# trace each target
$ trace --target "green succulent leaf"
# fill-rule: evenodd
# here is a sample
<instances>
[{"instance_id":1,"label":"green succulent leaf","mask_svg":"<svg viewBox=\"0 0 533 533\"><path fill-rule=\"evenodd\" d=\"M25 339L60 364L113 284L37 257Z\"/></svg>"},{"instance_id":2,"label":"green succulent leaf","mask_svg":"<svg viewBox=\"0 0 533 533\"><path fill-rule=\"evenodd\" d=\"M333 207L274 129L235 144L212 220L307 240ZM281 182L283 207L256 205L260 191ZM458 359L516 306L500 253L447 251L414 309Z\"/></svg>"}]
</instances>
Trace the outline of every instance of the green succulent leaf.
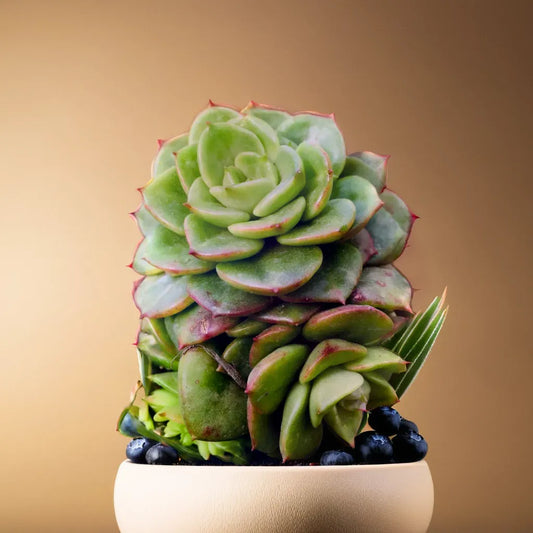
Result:
<instances>
[{"instance_id":1,"label":"green succulent leaf","mask_svg":"<svg viewBox=\"0 0 533 533\"><path fill-rule=\"evenodd\" d=\"M204 348L198 346L188 350L182 355L178 375L179 392L182 400L182 406L183 416L188 429L193 438L208 441L220 441L236 439L246 434L247 425L246 418L246 396L229 376L216 371L217 364Z\"/></svg>"},{"instance_id":2,"label":"green succulent leaf","mask_svg":"<svg viewBox=\"0 0 533 533\"><path fill-rule=\"evenodd\" d=\"M324 420L334 433L352 447L354 447L355 436L356 436L362 427L364 420L364 411L358 409L352 410L345 409L338 404L327 411L324 416Z\"/></svg>"},{"instance_id":3,"label":"green succulent leaf","mask_svg":"<svg viewBox=\"0 0 533 533\"><path fill-rule=\"evenodd\" d=\"M374 371L383 369L395 373L401 373L406 371L407 362L393 352L382 347L368 347L365 356L355 361L349 362L344 365L345 369L355 372L365 373L370 371Z\"/></svg>"},{"instance_id":4,"label":"green succulent leaf","mask_svg":"<svg viewBox=\"0 0 533 533\"><path fill-rule=\"evenodd\" d=\"M305 142L316 144L322 147L328 155L330 160L334 176L339 176L345 165L346 155L344 140L342 135L338 128L332 115L328 116L304 113L288 118L284 123L280 125L278 131L280 135L292 141L298 145Z\"/></svg>"},{"instance_id":5,"label":"green succulent leaf","mask_svg":"<svg viewBox=\"0 0 533 533\"><path fill-rule=\"evenodd\" d=\"M300 220L305 208L305 198L299 197L271 215L251 221L232 224L228 228L231 233L239 237L255 239L262 239L283 234L291 230Z\"/></svg>"},{"instance_id":6,"label":"green succulent leaf","mask_svg":"<svg viewBox=\"0 0 533 533\"><path fill-rule=\"evenodd\" d=\"M135 286L134 291L134 301L141 314L141 317L160 318L169 316L178 313L193 303L187 292L187 284L188 278L185 276L176 277L166 273L142 278Z\"/></svg>"},{"instance_id":7,"label":"green succulent leaf","mask_svg":"<svg viewBox=\"0 0 533 533\"><path fill-rule=\"evenodd\" d=\"M138 351L142 353L143 357L146 357L150 360L151 366L156 366L171 370L177 370L178 366L178 359L176 353L167 351L156 339L153 335L140 331L137 340L137 345Z\"/></svg>"},{"instance_id":8,"label":"green succulent leaf","mask_svg":"<svg viewBox=\"0 0 533 533\"><path fill-rule=\"evenodd\" d=\"M166 173L169 169L173 169L175 165L175 154L177 152L188 144L188 134L183 134L161 143L157 154L152 163L152 177L157 178Z\"/></svg>"},{"instance_id":9,"label":"green succulent leaf","mask_svg":"<svg viewBox=\"0 0 533 533\"><path fill-rule=\"evenodd\" d=\"M228 230L217 227L207 222L195 214L189 214L185 220L185 233L190 249L190 253L199 258L204 260L216 262L235 261L239 259L247 258L258 253L263 247L263 241L254 239L246 239L232 235Z\"/></svg>"},{"instance_id":10,"label":"green succulent leaf","mask_svg":"<svg viewBox=\"0 0 533 533\"><path fill-rule=\"evenodd\" d=\"M275 160L278 154L280 147L279 139L275 130L268 122L256 116L248 115L240 121L239 125L255 134L262 144L269 159Z\"/></svg>"},{"instance_id":11,"label":"green succulent leaf","mask_svg":"<svg viewBox=\"0 0 533 533\"><path fill-rule=\"evenodd\" d=\"M189 277L187 288L189 294L194 301L209 311L215 316L231 316L233 317L249 315L261 311L270 304L271 300L269 297L253 294L236 288L222 280L216 273L210 273Z\"/></svg>"},{"instance_id":12,"label":"green succulent leaf","mask_svg":"<svg viewBox=\"0 0 533 533\"><path fill-rule=\"evenodd\" d=\"M224 123L241 117L240 113L234 109L222 106L210 105L208 108L197 115L191 126L189 136L189 143L198 143L202 133L206 130L209 124Z\"/></svg>"},{"instance_id":13,"label":"green succulent leaf","mask_svg":"<svg viewBox=\"0 0 533 533\"><path fill-rule=\"evenodd\" d=\"M255 408L250 400L248 400L247 407L247 414L248 428L251 440L252 449L260 451L274 457L279 455L280 421L277 413L265 415L261 413Z\"/></svg>"},{"instance_id":14,"label":"green succulent leaf","mask_svg":"<svg viewBox=\"0 0 533 533\"><path fill-rule=\"evenodd\" d=\"M331 195L333 182L333 177L329 159L325 151L320 146L304 142L298 146L297 151L303 162L305 175L305 184L302 193L306 201L306 207L303 217L304 221L310 220L316 217L324 210Z\"/></svg>"},{"instance_id":15,"label":"green succulent leaf","mask_svg":"<svg viewBox=\"0 0 533 533\"><path fill-rule=\"evenodd\" d=\"M141 331L145 332L154 336L155 340L162 346L165 351L172 355L177 355L177 350L169 336L164 323L164 319L145 318L141 319Z\"/></svg>"},{"instance_id":16,"label":"green succulent leaf","mask_svg":"<svg viewBox=\"0 0 533 533\"><path fill-rule=\"evenodd\" d=\"M225 462L237 465L247 465L249 462L248 455L246 449L246 442L242 439L238 440L218 441L213 442L197 440L195 443L198 448L198 450L204 460L207 461L213 456Z\"/></svg>"},{"instance_id":17,"label":"green succulent leaf","mask_svg":"<svg viewBox=\"0 0 533 533\"><path fill-rule=\"evenodd\" d=\"M251 337L238 337L228 344L224 351L222 356L224 360L231 364L246 381L251 371L250 360L250 351L253 341Z\"/></svg>"},{"instance_id":18,"label":"green succulent leaf","mask_svg":"<svg viewBox=\"0 0 533 533\"><path fill-rule=\"evenodd\" d=\"M145 239L143 249L143 259L155 267L171 274L177 275L192 274L198 274L206 272L215 268L215 264L196 258L189 253L189 246L185 237L177 234L160 225L149 235Z\"/></svg>"},{"instance_id":19,"label":"green succulent leaf","mask_svg":"<svg viewBox=\"0 0 533 533\"><path fill-rule=\"evenodd\" d=\"M150 380L161 387L165 390L176 395L180 394L179 393L178 388L178 372L177 371L173 372L165 372L154 374L150 376Z\"/></svg>"},{"instance_id":20,"label":"green succulent leaf","mask_svg":"<svg viewBox=\"0 0 533 533\"><path fill-rule=\"evenodd\" d=\"M135 219L138 226L143 236L150 235L156 228L160 226L159 222L153 217L143 204L132 214Z\"/></svg>"},{"instance_id":21,"label":"green succulent leaf","mask_svg":"<svg viewBox=\"0 0 533 533\"><path fill-rule=\"evenodd\" d=\"M149 241L148 238L144 238L138 245L135 252L133 260L130 266L135 272L141 275L146 276L150 276L162 273L163 270L151 264L143 258L146 256L146 251L149 245Z\"/></svg>"},{"instance_id":22,"label":"green succulent leaf","mask_svg":"<svg viewBox=\"0 0 533 533\"><path fill-rule=\"evenodd\" d=\"M306 358L308 353L308 348L303 345L294 344L284 346L275 350L260 361L252 370L249 376L246 391L254 407L262 414L269 414L274 412L281 404L290 386Z\"/></svg>"},{"instance_id":23,"label":"green succulent leaf","mask_svg":"<svg viewBox=\"0 0 533 533\"><path fill-rule=\"evenodd\" d=\"M363 152L356 152L347 157L343 172L343 176L354 175L360 176L367 180L380 192L384 189L386 181L386 167L389 156L384 156L370 152L365 151Z\"/></svg>"},{"instance_id":24,"label":"green succulent leaf","mask_svg":"<svg viewBox=\"0 0 533 533\"><path fill-rule=\"evenodd\" d=\"M309 402L309 411L311 423L315 428L320 425L325 414L330 409L344 398L363 386L364 382L364 378L358 373L349 371L342 368L334 367L325 370L314 380L312 385Z\"/></svg>"},{"instance_id":25,"label":"green succulent leaf","mask_svg":"<svg viewBox=\"0 0 533 533\"><path fill-rule=\"evenodd\" d=\"M288 460L294 460L307 458L317 451L322 441L323 431L322 425L316 428L312 426L309 415L309 398L311 390L311 384L302 384L298 382L292 386L284 405L280 435L280 441L279 445L284 463Z\"/></svg>"},{"instance_id":26,"label":"green succulent leaf","mask_svg":"<svg viewBox=\"0 0 533 533\"><path fill-rule=\"evenodd\" d=\"M181 186L177 173L176 168L172 167L156 179L152 179L147 186L141 190L144 204L153 217L161 224L172 231L180 235L184 235L184 230L183 226L185 218L189 214L189 210L184 205L187 199L186 195Z\"/></svg>"},{"instance_id":27,"label":"green succulent leaf","mask_svg":"<svg viewBox=\"0 0 533 533\"><path fill-rule=\"evenodd\" d=\"M200 306L195 304L188 309L166 319L165 324L170 335L176 342L179 349L192 345L204 342L223 333L228 329L236 325L237 319L232 317L224 316L215 317L207 310Z\"/></svg>"},{"instance_id":28,"label":"green succulent leaf","mask_svg":"<svg viewBox=\"0 0 533 533\"><path fill-rule=\"evenodd\" d=\"M352 226L355 219L355 206L351 201L344 199L336 199L328 202L325 206L321 213L306 224L301 224L283 235L276 238L280 244L295 246L306 246L333 242L338 240L349 231Z\"/></svg>"},{"instance_id":29,"label":"green succulent leaf","mask_svg":"<svg viewBox=\"0 0 533 533\"><path fill-rule=\"evenodd\" d=\"M267 249L262 253L242 262L237 261L217 265L217 273L224 280L236 287L256 294L273 295L285 294L297 289L311 279L322 263L322 251L317 247L304 247L296 248L284 246L277 246Z\"/></svg>"},{"instance_id":30,"label":"green succulent leaf","mask_svg":"<svg viewBox=\"0 0 533 533\"><path fill-rule=\"evenodd\" d=\"M262 322L249 318L226 330L226 334L232 337L254 336L260 333L268 327L268 325Z\"/></svg>"},{"instance_id":31,"label":"green succulent leaf","mask_svg":"<svg viewBox=\"0 0 533 533\"><path fill-rule=\"evenodd\" d=\"M266 152L258 137L248 130L235 124L229 123L215 123L208 125L200 137L198 144L198 162L202 178L209 187L222 186L225 168L234 164L236 157L243 152L252 152L262 155Z\"/></svg>"},{"instance_id":32,"label":"green succulent leaf","mask_svg":"<svg viewBox=\"0 0 533 533\"><path fill-rule=\"evenodd\" d=\"M367 349L363 346L340 339L328 339L315 346L305 363L300 373L299 379L302 384L311 381L328 368L350 362L357 361L365 357Z\"/></svg>"},{"instance_id":33,"label":"green succulent leaf","mask_svg":"<svg viewBox=\"0 0 533 533\"><path fill-rule=\"evenodd\" d=\"M390 406L398 402L399 398L393 386L389 384L388 380L378 371L373 372L365 372L364 377L371 385L370 397L368 403L368 409L371 410L378 407L385 406Z\"/></svg>"},{"instance_id":34,"label":"green succulent leaf","mask_svg":"<svg viewBox=\"0 0 533 533\"><path fill-rule=\"evenodd\" d=\"M332 193L332 198L343 198L352 201L355 207L356 215L355 221L350 231L350 234L355 234L365 227L369 220L378 210L383 205L383 201L379 196L374 186L368 181L358 176L346 176L335 181Z\"/></svg>"},{"instance_id":35,"label":"green succulent leaf","mask_svg":"<svg viewBox=\"0 0 533 533\"><path fill-rule=\"evenodd\" d=\"M368 230L362 228L356 235L351 238L351 243L355 245L362 254L363 264L365 264L374 256L378 253L377 249L375 248L373 239Z\"/></svg>"},{"instance_id":36,"label":"green succulent leaf","mask_svg":"<svg viewBox=\"0 0 533 533\"><path fill-rule=\"evenodd\" d=\"M313 316L306 324L303 329L303 334L306 339L317 342L330 338L339 338L365 345L384 335L393 328L393 322L390 317L381 311L370 306L362 305L346 305L321 312Z\"/></svg>"},{"instance_id":37,"label":"green succulent leaf","mask_svg":"<svg viewBox=\"0 0 533 533\"><path fill-rule=\"evenodd\" d=\"M266 329L258 334L253 340L249 353L249 362L252 367L256 366L260 361L275 350L288 344L296 338L300 332L300 328L289 325L277 324Z\"/></svg>"},{"instance_id":38,"label":"green succulent leaf","mask_svg":"<svg viewBox=\"0 0 533 533\"><path fill-rule=\"evenodd\" d=\"M268 123L273 129L277 130L281 124L291 117L291 115L284 111L268 106L251 102L242 112L244 114L256 117Z\"/></svg>"},{"instance_id":39,"label":"green succulent leaf","mask_svg":"<svg viewBox=\"0 0 533 533\"><path fill-rule=\"evenodd\" d=\"M176 166L179 179L182 187L185 192L188 192L194 181L200 177L200 172L197 157L197 144L191 144L181 149L176 155Z\"/></svg>"},{"instance_id":40,"label":"green succulent leaf","mask_svg":"<svg viewBox=\"0 0 533 533\"><path fill-rule=\"evenodd\" d=\"M287 146L282 146L275 161L276 167L279 173L280 179L280 183L273 189L258 203L254 209L253 214L258 217L264 217L273 214L297 197L306 185L306 179L303 168L303 163L297 152L293 149Z\"/></svg>"},{"instance_id":41,"label":"green succulent leaf","mask_svg":"<svg viewBox=\"0 0 533 533\"><path fill-rule=\"evenodd\" d=\"M304 323L321 308L317 305L309 304L282 303L256 315L254 318L261 321L273 324L283 324L287 325L298 326Z\"/></svg>"},{"instance_id":42,"label":"green succulent leaf","mask_svg":"<svg viewBox=\"0 0 533 533\"><path fill-rule=\"evenodd\" d=\"M209 191L209 189L202 179L199 178L193 182L189 191L187 205L190 210L205 221L218 227L225 228L234 223L245 222L250 219L250 215L242 210L225 207L213 197Z\"/></svg>"},{"instance_id":43,"label":"green succulent leaf","mask_svg":"<svg viewBox=\"0 0 533 533\"><path fill-rule=\"evenodd\" d=\"M349 243L334 243L322 248L324 257L322 266L309 282L299 289L283 297L285 301L302 303L309 302L339 303L344 304L356 286L363 267L363 258L361 252L353 245Z\"/></svg>"},{"instance_id":44,"label":"green succulent leaf","mask_svg":"<svg viewBox=\"0 0 533 533\"><path fill-rule=\"evenodd\" d=\"M350 303L370 305L386 311L403 311L408 313L412 313L411 305L412 289L408 280L393 265L384 265L386 266L373 267L369 266L364 268L353 293L350 298Z\"/></svg>"}]
</instances>

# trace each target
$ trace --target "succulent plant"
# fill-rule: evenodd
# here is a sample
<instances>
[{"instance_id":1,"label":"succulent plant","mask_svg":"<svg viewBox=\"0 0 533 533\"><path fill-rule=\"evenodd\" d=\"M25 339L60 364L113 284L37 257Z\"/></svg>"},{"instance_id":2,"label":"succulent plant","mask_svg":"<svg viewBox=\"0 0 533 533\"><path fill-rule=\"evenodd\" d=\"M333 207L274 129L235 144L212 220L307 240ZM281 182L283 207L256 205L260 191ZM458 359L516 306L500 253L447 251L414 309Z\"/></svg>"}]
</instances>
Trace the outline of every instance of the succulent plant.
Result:
<instances>
[{"instance_id":1,"label":"succulent plant","mask_svg":"<svg viewBox=\"0 0 533 533\"><path fill-rule=\"evenodd\" d=\"M326 437L338 439L353 448L355 436L364 428L368 409L395 404L408 387L428 355L446 315L442 298L435 299L426 312L413 317L411 284L392 263L403 253L415 218L400 197L385 187L388 157L362 151L346 156L344 140L332 115L295 113L252 103L241 111L212 103L195 118L188 133L162 142L152 164L152 179L141 189L142 203L134 215L143 236L130 266L143 277L134 285L134 300L141 317L137 343L143 398L136 394L119 419L119 431L130 436L140 435L173 446L184 461L195 462L214 458L247 465L251 449L286 461L310 459L318 454Z\"/></svg>"}]
</instances>

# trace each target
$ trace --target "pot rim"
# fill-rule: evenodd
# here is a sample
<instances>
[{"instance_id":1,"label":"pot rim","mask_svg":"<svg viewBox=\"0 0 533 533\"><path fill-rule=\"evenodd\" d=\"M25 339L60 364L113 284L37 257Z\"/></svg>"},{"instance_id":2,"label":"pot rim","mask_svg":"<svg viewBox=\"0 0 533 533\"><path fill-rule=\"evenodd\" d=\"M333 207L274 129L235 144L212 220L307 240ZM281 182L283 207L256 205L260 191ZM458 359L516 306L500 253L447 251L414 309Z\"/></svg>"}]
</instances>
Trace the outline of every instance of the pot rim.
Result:
<instances>
[{"instance_id":1,"label":"pot rim","mask_svg":"<svg viewBox=\"0 0 533 533\"><path fill-rule=\"evenodd\" d=\"M262 465L236 465L232 464L222 465L196 465L186 464L164 465L155 465L139 463L134 463L126 458L120 465L132 465L135 467L163 469L176 468L219 470L221 469L234 471L235 470L248 470L252 469L255 471L297 471L314 470L312 471L349 470L357 471L364 470L387 470L402 469L417 467L430 468L425 459L413 462L377 464L364 464L342 465L322 465L318 464L312 465L277 465L272 466Z\"/></svg>"}]
</instances>

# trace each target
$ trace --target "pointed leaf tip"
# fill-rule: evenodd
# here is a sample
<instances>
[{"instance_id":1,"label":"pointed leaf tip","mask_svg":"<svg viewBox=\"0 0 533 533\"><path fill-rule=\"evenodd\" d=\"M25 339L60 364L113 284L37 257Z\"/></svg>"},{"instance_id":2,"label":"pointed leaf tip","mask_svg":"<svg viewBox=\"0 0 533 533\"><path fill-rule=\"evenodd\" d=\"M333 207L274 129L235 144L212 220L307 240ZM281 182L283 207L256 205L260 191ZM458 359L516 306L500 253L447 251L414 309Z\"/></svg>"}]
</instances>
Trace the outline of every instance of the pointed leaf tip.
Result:
<instances>
[{"instance_id":1,"label":"pointed leaf tip","mask_svg":"<svg viewBox=\"0 0 533 533\"><path fill-rule=\"evenodd\" d=\"M159 149L161 149L164 144L165 144L166 140L164 139L157 139L157 141Z\"/></svg>"}]
</instances>

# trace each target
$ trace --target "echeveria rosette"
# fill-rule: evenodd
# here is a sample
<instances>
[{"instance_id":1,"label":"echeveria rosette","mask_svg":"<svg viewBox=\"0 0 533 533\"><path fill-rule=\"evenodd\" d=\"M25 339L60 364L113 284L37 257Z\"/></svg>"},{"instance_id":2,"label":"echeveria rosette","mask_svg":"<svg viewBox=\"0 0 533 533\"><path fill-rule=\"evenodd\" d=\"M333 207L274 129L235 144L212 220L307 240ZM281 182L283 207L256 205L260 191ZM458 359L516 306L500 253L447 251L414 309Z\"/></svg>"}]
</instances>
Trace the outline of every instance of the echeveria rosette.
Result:
<instances>
[{"instance_id":1,"label":"echeveria rosette","mask_svg":"<svg viewBox=\"0 0 533 533\"><path fill-rule=\"evenodd\" d=\"M253 103L241 111L212 104L195 118L189 132L162 143L152 165L152 179L142 190L143 204L134 214L143 236L131 266L143 277L135 284L134 298L142 317L137 343L144 396L139 407L128 407L126 420L135 419L140 432L173 445L185 461L207 460L210 455L239 464L246 463L247 450L254 449L285 460L310 458L317 451L328 432L350 445L364 424L367 409L399 400L393 382L405 389L411 381L405 366L414 359L413 338L420 328L420 319L412 320L411 285L392 264L403 251L415 218L402 200L385 186L387 157L364 151L346 156L343 138L332 115L289 112ZM411 341L398 344L404 333ZM430 324L443 323L440 314ZM414 334L409 329L412 323L419 324Z\"/></svg>"}]
</instances>

